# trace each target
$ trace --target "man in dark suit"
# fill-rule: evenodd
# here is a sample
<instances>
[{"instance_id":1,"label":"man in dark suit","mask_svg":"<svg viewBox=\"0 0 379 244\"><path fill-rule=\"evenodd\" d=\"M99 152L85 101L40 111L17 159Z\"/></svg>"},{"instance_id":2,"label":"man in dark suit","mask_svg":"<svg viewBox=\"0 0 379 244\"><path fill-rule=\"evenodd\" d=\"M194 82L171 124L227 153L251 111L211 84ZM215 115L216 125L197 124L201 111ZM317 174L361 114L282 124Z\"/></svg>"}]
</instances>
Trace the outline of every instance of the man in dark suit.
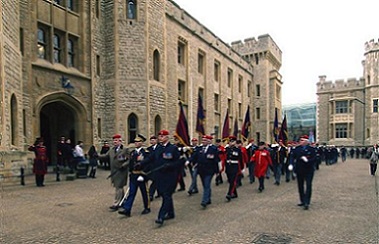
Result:
<instances>
[{"instance_id":1,"label":"man in dark suit","mask_svg":"<svg viewBox=\"0 0 379 244\"><path fill-rule=\"evenodd\" d=\"M204 135L202 138L202 147L198 147L200 148L194 152L189 161L192 162L192 161L197 163L197 169L201 179L203 187L203 195L201 203L202 207L206 208L207 205L211 204L211 184L213 175L219 173L218 164L220 160L217 146L212 145L212 141L213 137L209 135Z\"/></svg>"},{"instance_id":2,"label":"man in dark suit","mask_svg":"<svg viewBox=\"0 0 379 244\"><path fill-rule=\"evenodd\" d=\"M306 210L308 210L311 201L312 187L312 183L315 169L316 157L316 152L315 148L309 145L308 135L303 135L305 136L300 137L299 145L294 149L293 154L293 159L296 165L295 170L297 177L298 188L300 200L298 206L302 206ZM305 182L306 188L303 187Z\"/></svg>"},{"instance_id":3,"label":"man in dark suit","mask_svg":"<svg viewBox=\"0 0 379 244\"><path fill-rule=\"evenodd\" d=\"M158 192L158 193L162 198L162 204L159 211L157 219L154 221L161 226L165 220L174 218L175 216L172 194L174 193L177 182L178 173L181 166L179 158L180 157L180 153L177 147L169 142L169 131L165 130L161 130L158 135L158 139L160 143L153 153L148 155L150 156L141 162L141 167L145 167L146 164L151 164L152 170L155 170L154 175Z\"/></svg>"}]
</instances>

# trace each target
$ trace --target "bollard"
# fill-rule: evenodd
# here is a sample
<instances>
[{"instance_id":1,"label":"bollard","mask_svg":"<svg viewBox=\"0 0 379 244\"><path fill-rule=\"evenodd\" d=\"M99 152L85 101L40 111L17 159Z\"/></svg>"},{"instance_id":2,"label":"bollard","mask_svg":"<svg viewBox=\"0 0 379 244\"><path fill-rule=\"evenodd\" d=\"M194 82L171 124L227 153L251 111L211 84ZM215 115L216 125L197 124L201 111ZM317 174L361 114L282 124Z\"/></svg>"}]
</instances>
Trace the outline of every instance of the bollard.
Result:
<instances>
[{"instance_id":1,"label":"bollard","mask_svg":"<svg viewBox=\"0 0 379 244\"><path fill-rule=\"evenodd\" d=\"M25 183L25 178L24 169L22 166L20 169L20 170L21 185L23 185L24 187Z\"/></svg>"}]
</instances>

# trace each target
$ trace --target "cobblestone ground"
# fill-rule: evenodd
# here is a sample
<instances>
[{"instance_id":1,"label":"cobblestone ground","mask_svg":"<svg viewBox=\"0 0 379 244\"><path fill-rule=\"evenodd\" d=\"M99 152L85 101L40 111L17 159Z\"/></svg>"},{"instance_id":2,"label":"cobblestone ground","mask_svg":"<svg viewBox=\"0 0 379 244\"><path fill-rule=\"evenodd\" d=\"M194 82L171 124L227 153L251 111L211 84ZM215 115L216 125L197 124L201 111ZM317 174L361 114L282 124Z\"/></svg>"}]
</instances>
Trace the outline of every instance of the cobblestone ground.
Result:
<instances>
[{"instance_id":1,"label":"cobblestone ground","mask_svg":"<svg viewBox=\"0 0 379 244\"><path fill-rule=\"evenodd\" d=\"M225 196L227 185L212 186L212 203L205 210L200 206L201 194L190 196L184 191L174 193L176 218L165 222L160 228L154 222L162 200L156 198L151 204L152 213L145 215L139 215L143 209L140 193L138 193L132 211L132 217L126 218L115 212L108 212L108 206L112 203L114 191L106 177L110 172L99 169L96 179L77 179L73 181L55 182L55 175L46 175L46 187L38 188L34 186L32 176L26 178L26 186L3 184L1 188L1 243L379 243L378 176L369 176L369 161L362 159L349 159L344 163L340 162L331 166L322 165L315 175L311 208L307 211L297 206L298 198L296 182L282 182L280 186L274 185L272 178L266 181L266 190L262 193L257 192L257 183L249 184L247 176L243 180L243 185L238 188L239 198L226 203ZM190 178L186 176L187 188Z\"/></svg>"}]
</instances>

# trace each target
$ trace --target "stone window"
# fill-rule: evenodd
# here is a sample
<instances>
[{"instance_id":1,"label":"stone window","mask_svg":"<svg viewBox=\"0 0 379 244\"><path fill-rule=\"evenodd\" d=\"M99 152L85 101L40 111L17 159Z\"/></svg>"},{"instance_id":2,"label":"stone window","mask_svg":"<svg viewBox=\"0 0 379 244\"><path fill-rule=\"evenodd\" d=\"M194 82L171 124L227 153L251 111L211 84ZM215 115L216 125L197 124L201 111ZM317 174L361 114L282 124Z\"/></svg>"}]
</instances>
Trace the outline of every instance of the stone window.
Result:
<instances>
[{"instance_id":1,"label":"stone window","mask_svg":"<svg viewBox=\"0 0 379 244\"><path fill-rule=\"evenodd\" d=\"M378 105L378 99L373 99L373 113L378 113L378 107L379 103Z\"/></svg>"},{"instance_id":2,"label":"stone window","mask_svg":"<svg viewBox=\"0 0 379 244\"><path fill-rule=\"evenodd\" d=\"M251 97L251 92L252 82L250 81L248 81L247 93L247 97Z\"/></svg>"},{"instance_id":3,"label":"stone window","mask_svg":"<svg viewBox=\"0 0 379 244\"><path fill-rule=\"evenodd\" d=\"M227 78L227 85L230 89L232 83L233 77L233 70L229 68L228 67Z\"/></svg>"},{"instance_id":4,"label":"stone window","mask_svg":"<svg viewBox=\"0 0 379 244\"><path fill-rule=\"evenodd\" d=\"M241 93L243 84L243 78L240 74L238 77L238 92Z\"/></svg>"},{"instance_id":5,"label":"stone window","mask_svg":"<svg viewBox=\"0 0 379 244\"><path fill-rule=\"evenodd\" d=\"M258 83L256 86L256 96L259 97L261 96L261 91L260 86Z\"/></svg>"},{"instance_id":6,"label":"stone window","mask_svg":"<svg viewBox=\"0 0 379 244\"><path fill-rule=\"evenodd\" d=\"M162 124L162 120L160 116L158 115L156 115L154 122L154 135L158 135L159 131L161 130Z\"/></svg>"},{"instance_id":7,"label":"stone window","mask_svg":"<svg viewBox=\"0 0 379 244\"><path fill-rule=\"evenodd\" d=\"M54 63L61 63L62 61L62 56L61 58L62 53L62 49L61 38L56 32L53 36L53 51Z\"/></svg>"},{"instance_id":8,"label":"stone window","mask_svg":"<svg viewBox=\"0 0 379 244\"><path fill-rule=\"evenodd\" d=\"M11 137L11 141L12 145L16 145L17 146L18 128L18 106L16 96L13 94L12 93L11 100Z\"/></svg>"},{"instance_id":9,"label":"stone window","mask_svg":"<svg viewBox=\"0 0 379 244\"><path fill-rule=\"evenodd\" d=\"M232 99L228 99L227 102L227 108L230 114L234 113L233 112L232 107Z\"/></svg>"},{"instance_id":10,"label":"stone window","mask_svg":"<svg viewBox=\"0 0 379 244\"><path fill-rule=\"evenodd\" d=\"M95 14L96 18L99 18L100 12L100 0L96 0L95 5Z\"/></svg>"},{"instance_id":11,"label":"stone window","mask_svg":"<svg viewBox=\"0 0 379 244\"><path fill-rule=\"evenodd\" d=\"M47 44L46 40L47 32L45 28L43 27L39 27L37 31L37 54L38 58L45 59L47 59Z\"/></svg>"},{"instance_id":12,"label":"stone window","mask_svg":"<svg viewBox=\"0 0 379 244\"><path fill-rule=\"evenodd\" d=\"M135 138L137 134L138 126L138 120L137 116L133 113L128 117L128 143L133 143Z\"/></svg>"},{"instance_id":13,"label":"stone window","mask_svg":"<svg viewBox=\"0 0 379 244\"><path fill-rule=\"evenodd\" d=\"M242 119L242 104L240 103L238 103L238 118L241 119Z\"/></svg>"},{"instance_id":14,"label":"stone window","mask_svg":"<svg viewBox=\"0 0 379 244\"><path fill-rule=\"evenodd\" d=\"M198 56L198 73L203 74L204 74L204 70L205 58L205 54L201 51L199 51Z\"/></svg>"},{"instance_id":15,"label":"stone window","mask_svg":"<svg viewBox=\"0 0 379 244\"><path fill-rule=\"evenodd\" d=\"M130 19L136 19L137 5L136 0L127 0L127 18Z\"/></svg>"},{"instance_id":16,"label":"stone window","mask_svg":"<svg viewBox=\"0 0 379 244\"><path fill-rule=\"evenodd\" d=\"M76 47L75 43L75 39L71 37L70 36L67 42L67 63L68 67L75 67L76 64L75 59L75 47Z\"/></svg>"},{"instance_id":17,"label":"stone window","mask_svg":"<svg viewBox=\"0 0 379 244\"><path fill-rule=\"evenodd\" d=\"M97 76L100 76L101 72L101 59L99 55L96 55L96 72Z\"/></svg>"},{"instance_id":18,"label":"stone window","mask_svg":"<svg viewBox=\"0 0 379 244\"><path fill-rule=\"evenodd\" d=\"M186 82L182 80L178 80L178 99L183 102L187 101L186 100Z\"/></svg>"},{"instance_id":19,"label":"stone window","mask_svg":"<svg viewBox=\"0 0 379 244\"><path fill-rule=\"evenodd\" d=\"M20 51L23 56L24 52L24 32L23 28L20 28L19 32L20 38L19 43L20 47Z\"/></svg>"},{"instance_id":20,"label":"stone window","mask_svg":"<svg viewBox=\"0 0 379 244\"><path fill-rule=\"evenodd\" d=\"M336 101L335 104L335 110L336 114L341 114L348 113L348 102L346 101Z\"/></svg>"},{"instance_id":21,"label":"stone window","mask_svg":"<svg viewBox=\"0 0 379 244\"><path fill-rule=\"evenodd\" d=\"M153 76L154 80L159 81L160 79L159 80L160 74L160 54L158 50L154 50L153 57Z\"/></svg>"},{"instance_id":22,"label":"stone window","mask_svg":"<svg viewBox=\"0 0 379 244\"><path fill-rule=\"evenodd\" d=\"M185 65L185 60L186 48L186 44L184 42L180 41L178 41L178 64Z\"/></svg>"},{"instance_id":23,"label":"stone window","mask_svg":"<svg viewBox=\"0 0 379 244\"><path fill-rule=\"evenodd\" d=\"M220 62L219 62L215 60L214 67L214 80L218 82L220 79Z\"/></svg>"},{"instance_id":24,"label":"stone window","mask_svg":"<svg viewBox=\"0 0 379 244\"><path fill-rule=\"evenodd\" d=\"M67 9L72 10L70 11L74 11L74 1L72 0L67 0L66 5Z\"/></svg>"},{"instance_id":25,"label":"stone window","mask_svg":"<svg viewBox=\"0 0 379 244\"><path fill-rule=\"evenodd\" d=\"M215 108L214 106L215 112L219 112L220 103L219 98L219 94L214 94L214 104Z\"/></svg>"},{"instance_id":26,"label":"stone window","mask_svg":"<svg viewBox=\"0 0 379 244\"><path fill-rule=\"evenodd\" d=\"M255 112L256 116L256 120L260 120L261 117L260 108L256 108L256 114Z\"/></svg>"},{"instance_id":27,"label":"stone window","mask_svg":"<svg viewBox=\"0 0 379 244\"><path fill-rule=\"evenodd\" d=\"M338 124L335 124L335 138L349 138L347 137L348 133L348 128L347 130L348 126L347 123L342 123Z\"/></svg>"}]
</instances>

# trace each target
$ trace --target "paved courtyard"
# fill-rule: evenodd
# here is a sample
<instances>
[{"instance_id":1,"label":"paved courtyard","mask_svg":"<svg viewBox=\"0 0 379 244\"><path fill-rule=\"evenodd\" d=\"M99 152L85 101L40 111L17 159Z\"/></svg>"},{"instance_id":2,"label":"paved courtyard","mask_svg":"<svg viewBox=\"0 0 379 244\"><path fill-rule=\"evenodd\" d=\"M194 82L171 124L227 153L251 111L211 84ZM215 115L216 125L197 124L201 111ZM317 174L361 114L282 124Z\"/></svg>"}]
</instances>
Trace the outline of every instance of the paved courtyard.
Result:
<instances>
[{"instance_id":1,"label":"paved courtyard","mask_svg":"<svg viewBox=\"0 0 379 244\"><path fill-rule=\"evenodd\" d=\"M139 215L143 209L140 193L138 193L132 211L132 216L128 218L108 210L115 192L106 178L110 171L98 170L96 179L77 179L73 181L56 182L53 174L46 175L45 187L35 188L32 175L26 178L26 186L1 184L1 204L0 243L11 243L379 243L379 221L378 176L370 176L368 160L362 159L349 159L344 163L340 162L331 166L322 165L315 175L311 208L307 211L297 206L298 200L296 181L282 182L280 186L273 185L273 179L266 180L266 190L258 194L257 183L249 184L247 176L243 180L243 185L238 188L239 198L226 203L225 196L227 189L227 183L218 186L212 185L212 203L205 210L200 206L201 194L189 196L186 191L174 193L174 202L176 213L175 219L165 221L164 226L158 227L154 224L161 201L158 197L151 204L152 213L145 215ZM187 175L186 179L187 189L190 180ZM203 188L199 185L200 193Z\"/></svg>"}]
</instances>

